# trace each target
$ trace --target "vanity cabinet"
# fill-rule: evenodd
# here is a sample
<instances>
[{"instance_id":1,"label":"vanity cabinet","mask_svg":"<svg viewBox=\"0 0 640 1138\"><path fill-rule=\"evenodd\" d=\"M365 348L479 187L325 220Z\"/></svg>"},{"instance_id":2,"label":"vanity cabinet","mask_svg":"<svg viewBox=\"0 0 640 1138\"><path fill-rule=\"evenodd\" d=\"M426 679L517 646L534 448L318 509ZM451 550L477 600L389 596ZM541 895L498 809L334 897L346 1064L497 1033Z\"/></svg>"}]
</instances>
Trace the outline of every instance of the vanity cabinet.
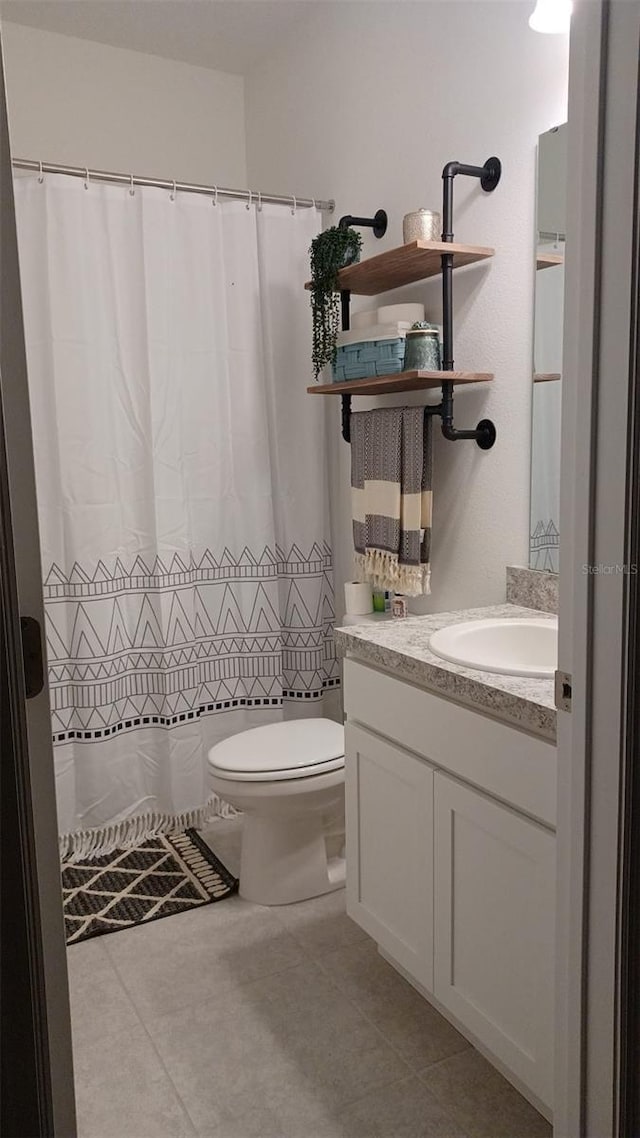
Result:
<instances>
[{"instance_id":1,"label":"vanity cabinet","mask_svg":"<svg viewBox=\"0 0 640 1138\"><path fill-rule=\"evenodd\" d=\"M433 988L433 814L434 770L422 760L361 727L346 724L346 809L347 905L349 913L400 965L429 990Z\"/></svg>"},{"instance_id":2,"label":"vanity cabinet","mask_svg":"<svg viewBox=\"0 0 640 1138\"><path fill-rule=\"evenodd\" d=\"M555 820L556 749L553 744L466 708L374 667L351 659L345 661L347 912L376 940L382 953L507 1074L535 1105L549 1113L552 1103L554 1008Z\"/></svg>"}]
</instances>

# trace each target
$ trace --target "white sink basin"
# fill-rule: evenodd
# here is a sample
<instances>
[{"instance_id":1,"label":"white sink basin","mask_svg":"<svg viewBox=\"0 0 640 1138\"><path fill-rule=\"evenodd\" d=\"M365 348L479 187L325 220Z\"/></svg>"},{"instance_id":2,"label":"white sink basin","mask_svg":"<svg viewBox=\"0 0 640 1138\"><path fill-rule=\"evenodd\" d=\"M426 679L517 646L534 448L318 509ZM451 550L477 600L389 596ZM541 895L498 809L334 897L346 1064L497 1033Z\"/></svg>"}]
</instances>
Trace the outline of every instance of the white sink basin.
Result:
<instances>
[{"instance_id":1,"label":"white sink basin","mask_svg":"<svg viewBox=\"0 0 640 1138\"><path fill-rule=\"evenodd\" d=\"M446 660L471 668L495 673L534 677L552 677L557 667L557 617L518 618L485 619L450 625L434 633L429 641L429 648L434 654Z\"/></svg>"}]
</instances>

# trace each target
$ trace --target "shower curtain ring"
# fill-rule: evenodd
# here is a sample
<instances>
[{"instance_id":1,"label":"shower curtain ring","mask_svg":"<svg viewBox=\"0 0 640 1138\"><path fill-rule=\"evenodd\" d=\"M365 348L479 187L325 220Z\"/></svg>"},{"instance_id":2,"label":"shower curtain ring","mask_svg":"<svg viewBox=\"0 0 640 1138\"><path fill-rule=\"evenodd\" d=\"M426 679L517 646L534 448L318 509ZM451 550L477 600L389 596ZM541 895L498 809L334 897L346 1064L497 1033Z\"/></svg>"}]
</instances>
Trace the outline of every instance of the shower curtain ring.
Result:
<instances>
[{"instance_id":1,"label":"shower curtain ring","mask_svg":"<svg viewBox=\"0 0 640 1138\"><path fill-rule=\"evenodd\" d=\"M212 204L214 207L217 206L218 202L218 187L214 185L214 195L212 200Z\"/></svg>"},{"instance_id":2,"label":"shower curtain ring","mask_svg":"<svg viewBox=\"0 0 640 1138\"><path fill-rule=\"evenodd\" d=\"M246 205L246 210L250 210L252 203L252 192L250 189L248 192L248 199Z\"/></svg>"},{"instance_id":3,"label":"shower curtain ring","mask_svg":"<svg viewBox=\"0 0 640 1138\"><path fill-rule=\"evenodd\" d=\"M135 194L134 183L134 178L132 174L130 174L130 185L129 192L130 196L134 196Z\"/></svg>"},{"instance_id":4,"label":"shower curtain ring","mask_svg":"<svg viewBox=\"0 0 640 1138\"><path fill-rule=\"evenodd\" d=\"M258 199L258 203L257 208L258 212L262 212L262 202L261 193L259 190L257 195Z\"/></svg>"},{"instance_id":5,"label":"shower curtain ring","mask_svg":"<svg viewBox=\"0 0 640 1138\"><path fill-rule=\"evenodd\" d=\"M89 181L90 177L89 170L88 168L85 168L85 175L84 186L85 190L89 190Z\"/></svg>"},{"instance_id":6,"label":"shower curtain ring","mask_svg":"<svg viewBox=\"0 0 640 1138\"><path fill-rule=\"evenodd\" d=\"M42 161L39 161L39 166L38 183L41 184L44 182L43 164Z\"/></svg>"},{"instance_id":7,"label":"shower curtain ring","mask_svg":"<svg viewBox=\"0 0 640 1138\"><path fill-rule=\"evenodd\" d=\"M173 180L172 185L172 189L170 195L170 200L175 202L176 198L176 182L177 181Z\"/></svg>"},{"instance_id":8,"label":"shower curtain ring","mask_svg":"<svg viewBox=\"0 0 640 1138\"><path fill-rule=\"evenodd\" d=\"M296 215L297 205L297 200L295 195L292 196L292 201L293 203L291 211L292 215Z\"/></svg>"}]
</instances>

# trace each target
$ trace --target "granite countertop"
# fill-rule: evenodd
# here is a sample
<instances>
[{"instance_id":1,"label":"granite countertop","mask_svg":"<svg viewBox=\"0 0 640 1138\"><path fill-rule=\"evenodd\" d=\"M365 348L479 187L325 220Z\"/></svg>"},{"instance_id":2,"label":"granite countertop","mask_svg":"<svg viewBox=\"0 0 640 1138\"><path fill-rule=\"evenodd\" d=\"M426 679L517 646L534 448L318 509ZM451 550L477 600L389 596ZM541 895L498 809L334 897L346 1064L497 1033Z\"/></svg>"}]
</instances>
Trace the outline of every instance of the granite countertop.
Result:
<instances>
[{"instance_id":1,"label":"granite countertop","mask_svg":"<svg viewBox=\"0 0 640 1138\"><path fill-rule=\"evenodd\" d=\"M479 671L446 661L432 653L427 646L431 635L444 626L476 619L542 616L553 619L548 613L511 604L492 606L339 628L335 634L337 652L343 656L348 654L451 699L485 712L520 728L554 741L556 737L556 716L553 679L523 677Z\"/></svg>"}]
</instances>

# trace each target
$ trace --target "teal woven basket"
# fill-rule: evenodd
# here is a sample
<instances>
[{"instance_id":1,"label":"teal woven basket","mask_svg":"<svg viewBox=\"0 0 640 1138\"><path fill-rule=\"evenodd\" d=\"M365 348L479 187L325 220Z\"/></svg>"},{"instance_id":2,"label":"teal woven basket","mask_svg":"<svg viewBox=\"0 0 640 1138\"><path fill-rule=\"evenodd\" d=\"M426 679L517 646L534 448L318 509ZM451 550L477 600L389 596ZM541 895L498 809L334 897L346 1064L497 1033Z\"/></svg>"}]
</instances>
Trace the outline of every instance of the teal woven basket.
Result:
<instances>
[{"instance_id":1,"label":"teal woven basket","mask_svg":"<svg viewBox=\"0 0 640 1138\"><path fill-rule=\"evenodd\" d=\"M403 336L396 339L389 339L374 341L366 341L338 348L335 363L332 369L332 381L336 383L388 374L398 373L402 371L405 349L405 340Z\"/></svg>"}]
</instances>

